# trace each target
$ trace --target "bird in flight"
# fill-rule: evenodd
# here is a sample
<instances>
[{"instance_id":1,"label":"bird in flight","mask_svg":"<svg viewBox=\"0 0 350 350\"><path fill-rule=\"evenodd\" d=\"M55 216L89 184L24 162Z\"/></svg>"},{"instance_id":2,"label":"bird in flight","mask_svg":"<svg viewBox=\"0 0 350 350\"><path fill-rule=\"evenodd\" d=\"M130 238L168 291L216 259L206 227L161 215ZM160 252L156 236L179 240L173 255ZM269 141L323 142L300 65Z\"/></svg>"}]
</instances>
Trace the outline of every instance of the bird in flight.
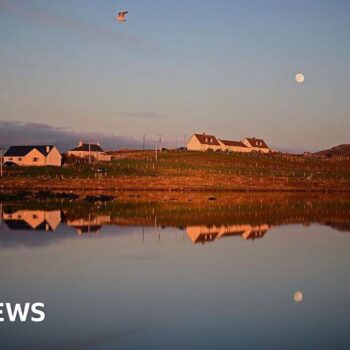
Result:
<instances>
[{"instance_id":1,"label":"bird in flight","mask_svg":"<svg viewBox=\"0 0 350 350\"><path fill-rule=\"evenodd\" d=\"M126 16L127 13L128 15L128 11L122 11L124 12L119 12L117 16L116 15L116 19L120 22L125 22L126 20L125 16Z\"/></svg>"}]
</instances>

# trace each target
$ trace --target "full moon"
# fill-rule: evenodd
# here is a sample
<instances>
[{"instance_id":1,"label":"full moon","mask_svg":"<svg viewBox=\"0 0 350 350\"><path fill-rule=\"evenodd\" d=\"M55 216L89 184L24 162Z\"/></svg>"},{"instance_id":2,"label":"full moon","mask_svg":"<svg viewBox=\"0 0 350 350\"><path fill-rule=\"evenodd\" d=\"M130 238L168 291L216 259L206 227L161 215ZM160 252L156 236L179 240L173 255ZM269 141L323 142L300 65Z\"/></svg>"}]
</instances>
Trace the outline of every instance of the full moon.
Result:
<instances>
[{"instance_id":1,"label":"full moon","mask_svg":"<svg viewBox=\"0 0 350 350\"><path fill-rule=\"evenodd\" d=\"M304 75L301 73L297 73L299 74L296 74L295 78L296 82L301 83L303 83L305 79Z\"/></svg>"},{"instance_id":2,"label":"full moon","mask_svg":"<svg viewBox=\"0 0 350 350\"><path fill-rule=\"evenodd\" d=\"M299 304L299 303L303 302L304 297L302 292L301 291L297 291L296 293L295 291L294 298L295 303Z\"/></svg>"}]
</instances>

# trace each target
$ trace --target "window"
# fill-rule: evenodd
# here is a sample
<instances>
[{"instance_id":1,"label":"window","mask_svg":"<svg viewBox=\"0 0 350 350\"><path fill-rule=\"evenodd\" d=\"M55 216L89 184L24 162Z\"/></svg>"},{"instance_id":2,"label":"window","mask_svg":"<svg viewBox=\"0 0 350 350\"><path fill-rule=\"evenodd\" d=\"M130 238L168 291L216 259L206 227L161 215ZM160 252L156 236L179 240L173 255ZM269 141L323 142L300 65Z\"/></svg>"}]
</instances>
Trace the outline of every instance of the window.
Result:
<instances>
[{"instance_id":1,"label":"window","mask_svg":"<svg viewBox=\"0 0 350 350\"><path fill-rule=\"evenodd\" d=\"M32 215L33 219L38 219L38 216L34 214L33 213L33 217Z\"/></svg>"},{"instance_id":2,"label":"window","mask_svg":"<svg viewBox=\"0 0 350 350\"><path fill-rule=\"evenodd\" d=\"M18 161L22 161L22 157L20 157L19 156Z\"/></svg>"},{"instance_id":3,"label":"window","mask_svg":"<svg viewBox=\"0 0 350 350\"><path fill-rule=\"evenodd\" d=\"M33 160L33 162L38 162L39 160L39 158L38 157L34 157Z\"/></svg>"},{"instance_id":4,"label":"window","mask_svg":"<svg viewBox=\"0 0 350 350\"><path fill-rule=\"evenodd\" d=\"M213 143L213 139L210 139L210 142Z\"/></svg>"}]
</instances>

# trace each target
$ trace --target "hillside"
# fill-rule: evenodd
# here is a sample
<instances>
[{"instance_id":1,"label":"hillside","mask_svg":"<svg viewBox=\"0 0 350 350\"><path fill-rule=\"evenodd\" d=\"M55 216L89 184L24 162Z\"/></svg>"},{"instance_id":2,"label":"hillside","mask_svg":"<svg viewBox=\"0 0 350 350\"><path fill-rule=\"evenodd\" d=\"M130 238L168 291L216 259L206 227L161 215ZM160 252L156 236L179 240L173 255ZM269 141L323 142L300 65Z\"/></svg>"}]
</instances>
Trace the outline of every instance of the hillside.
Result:
<instances>
[{"instance_id":1,"label":"hillside","mask_svg":"<svg viewBox=\"0 0 350 350\"><path fill-rule=\"evenodd\" d=\"M317 152L316 155L326 156L330 157L331 156L346 156L350 157L350 144L342 144L329 149Z\"/></svg>"},{"instance_id":2,"label":"hillside","mask_svg":"<svg viewBox=\"0 0 350 350\"><path fill-rule=\"evenodd\" d=\"M58 191L79 189L89 191L97 190L166 191L345 191L350 191L350 160L328 158L295 156L280 154L272 154L268 155L239 153L231 154L207 152L181 152L165 151L158 155L158 162L156 162L154 152L148 151L124 152L114 154L115 159L111 163L97 164L65 164L62 168L44 167L18 167L5 170L4 178L0 180L1 189L11 189L40 190L49 189Z\"/></svg>"},{"instance_id":3,"label":"hillside","mask_svg":"<svg viewBox=\"0 0 350 350\"><path fill-rule=\"evenodd\" d=\"M283 191L350 191L350 159L344 159L295 156L283 154L268 154L270 155L237 153L231 154L207 152L181 152L165 151L160 153L156 163L154 152L148 151L118 152L113 154L114 160L108 163L69 163L60 168L48 167L26 167L4 168L4 176L0 181L0 187L4 190L8 189L25 190L51 190L55 191L76 190L90 191L99 190L123 191L127 190L136 191Z\"/></svg>"}]
</instances>

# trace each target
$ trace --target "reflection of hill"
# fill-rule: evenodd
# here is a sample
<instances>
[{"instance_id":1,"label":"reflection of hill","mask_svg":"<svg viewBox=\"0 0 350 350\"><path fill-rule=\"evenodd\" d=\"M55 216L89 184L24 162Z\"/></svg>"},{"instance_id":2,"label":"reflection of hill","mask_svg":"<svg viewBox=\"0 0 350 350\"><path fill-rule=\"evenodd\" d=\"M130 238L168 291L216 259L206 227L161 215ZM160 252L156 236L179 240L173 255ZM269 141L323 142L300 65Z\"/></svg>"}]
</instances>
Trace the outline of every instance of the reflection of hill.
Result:
<instances>
[{"instance_id":1,"label":"reflection of hill","mask_svg":"<svg viewBox=\"0 0 350 350\"><path fill-rule=\"evenodd\" d=\"M350 222L326 222L323 224L331 227L339 231L348 232L350 232Z\"/></svg>"},{"instance_id":2,"label":"reflection of hill","mask_svg":"<svg viewBox=\"0 0 350 350\"><path fill-rule=\"evenodd\" d=\"M244 239L255 239L262 238L271 227L280 225L317 223L329 226L342 231L350 231L350 196L324 196L310 197L271 195L242 195L220 196L214 201L208 201L208 195L203 194L205 199L185 200L181 202L167 201L115 201L100 205L96 205L82 201L68 202L53 201L7 204L3 209L3 220L8 228L12 230L37 230L52 231L57 228L61 219L64 224L77 230L78 234L99 232L104 225L113 225L122 227L124 231L126 226L172 227L187 228L188 235L192 242L208 242L224 237L239 236ZM193 199L195 195L189 194Z\"/></svg>"}]
</instances>

